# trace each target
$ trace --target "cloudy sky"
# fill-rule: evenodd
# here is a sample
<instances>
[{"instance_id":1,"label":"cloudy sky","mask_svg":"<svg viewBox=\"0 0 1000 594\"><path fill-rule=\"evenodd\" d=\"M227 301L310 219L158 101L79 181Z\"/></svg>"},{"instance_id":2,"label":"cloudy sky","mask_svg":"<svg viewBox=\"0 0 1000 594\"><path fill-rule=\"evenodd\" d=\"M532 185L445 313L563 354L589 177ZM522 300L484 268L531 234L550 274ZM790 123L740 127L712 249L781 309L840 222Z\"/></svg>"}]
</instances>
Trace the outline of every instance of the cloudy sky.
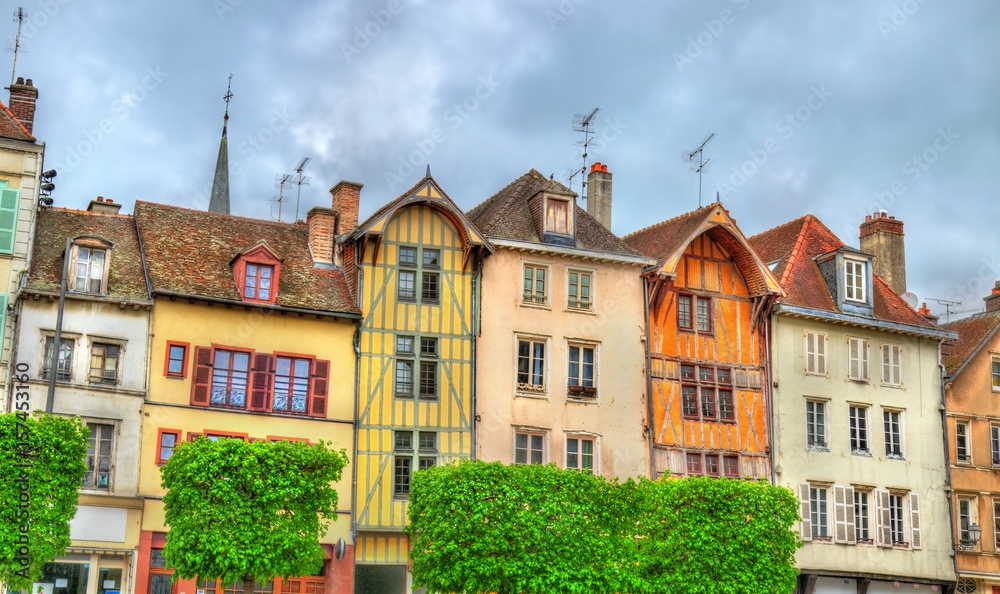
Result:
<instances>
[{"instance_id":1,"label":"cloudy sky","mask_svg":"<svg viewBox=\"0 0 1000 594\"><path fill-rule=\"evenodd\" d=\"M597 109L589 160L605 162L614 176L614 231L621 235L698 207L698 177L684 156L715 132L704 152L703 200L714 200L717 192L748 236L812 212L849 244L857 246L857 225L865 214L883 208L906 223L909 290L921 297L963 301L958 310L978 310L1000 272L1000 3L990 0L870 0L814 2L766 0L671 1L501 0L476 2L388 0L277 3L242 0L175 1L170 3L61 0L4 1L8 16L21 6L27 11L16 75L31 78L40 91L34 134L47 144L46 167L58 169L56 205L82 208L97 194L125 203L123 213L138 199L205 209L218 149L227 78L232 72L229 136L233 214L277 219L275 175L291 172L304 156L312 184L302 188L300 217L313 205L329 205L328 189L342 178L363 183L362 218L418 181L429 161L434 177L463 209L471 208L532 167L563 181L583 163L573 116ZM294 188L282 210L282 221L294 218ZM18 24L7 19L8 50Z\"/></svg>"}]
</instances>

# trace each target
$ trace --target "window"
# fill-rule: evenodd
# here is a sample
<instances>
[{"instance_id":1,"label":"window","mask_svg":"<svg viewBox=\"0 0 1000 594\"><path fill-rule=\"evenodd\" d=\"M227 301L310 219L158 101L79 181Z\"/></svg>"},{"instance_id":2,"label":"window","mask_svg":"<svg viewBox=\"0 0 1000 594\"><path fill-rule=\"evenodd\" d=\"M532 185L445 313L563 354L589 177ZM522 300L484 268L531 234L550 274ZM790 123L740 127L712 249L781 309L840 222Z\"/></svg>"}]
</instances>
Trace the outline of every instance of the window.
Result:
<instances>
[{"instance_id":1,"label":"window","mask_svg":"<svg viewBox=\"0 0 1000 594\"><path fill-rule=\"evenodd\" d=\"M1000 499L994 499L993 502L994 528L994 541L996 550L1000 551Z\"/></svg>"},{"instance_id":2,"label":"window","mask_svg":"<svg viewBox=\"0 0 1000 594\"><path fill-rule=\"evenodd\" d=\"M440 268L440 250L436 249L424 248L422 254L422 263L424 268Z\"/></svg>"},{"instance_id":3,"label":"window","mask_svg":"<svg viewBox=\"0 0 1000 594\"><path fill-rule=\"evenodd\" d=\"M719 416L722 421L735 421L735 410L733 402L732 391L719 389L718 393L719 401Z\"/></svg>"},{"instance_id":4,"label":"window","mask_svg":"<svg viewBox=\"0 0 1000 594\"><path fill-rule=\"evenodd\" d=\"M274 387L273 394L273 410L282 412L303 413L307 412L311 359L283 356L277 356L275 363Z\"/></svg>"},{"instance_id":5,"label":"window","mask_svg":"<svg viewBox=\"0 0 1000 594\"><path fill-rule=\"evenodd\" d=\"M568 391L571 396L593 398L596 394L595 374L596 364L595 347L588 345L570 344L568 348L569 359L568 364Z\"/></svg>"},{"instance_id":6,"label":"window","mask_svg":"<svg viewBox=\"0 0 1000 594\"><path fill-rule=\"evenodd\" d=\"M882 385L889 386L898 387L902 386L901 365L901 344L883 343L880 346L882 353Z\"/></svg>"},{"instance_id":7,"label":"window","mask_svg":"<svg viewBox=\"0 0 1000 594\"><path fill-rule=\"evenodd\" d=\"M394 495L405 497L409 495L412 470L413 446L413 431L394 431Z\"/></svg>"},{"instance_id":8,"label":"window","mask_svg":"<svg viewBox=\"0 0 1000 594\"><path fill-rule=\"evenodd\" d=\"M118 379L118 371L121 345L96 342L91 345L91 361L89 379L90 383L112 384L116 384Z\"/></svg>"},{"instance_id":9,"label":"window","mask_svg":"<svg viewBox=\"0 0 1000 594\"><path fill-rule=\"evenodd\" d=\"M854 490L853 504L854 508L855 538L857 543L868 543L872 542L871 527L871 517L869 503L869 493L861 490Z\"/></svg>"},{"instance_id":10,"label":"window","mask_svg":"<svg viewBox=\"0 0 1000 594\"><path fill-rule=\"evenodd\" d=\"M692 316L692 296L688 295L679 295L677 305L678 327L681 329L685 329L689 330L693 329Z\"/></svg>"},{"instance_id":11,"label":"window","mask_svg":"<svg viewBox=\"0 0 1000 594\"><path fill-rule=\"evenodd\" d=\"M697 297L696 302L697 307L696 312L697 330L700 332L712 332L712 327L711 304L711 299L707 297Z\"/></svg>"},{"instance_id":12,"label":"window","mask_svg":"<svg viewBox=\"0 0 1000 594\"><path fill-rule=\"evenodd\" d=\"M867 382L869 379L868 360L868 351L869 343L866 339L855 337L850 337L847 339L848 345L848 364L849 362L848 376L850 380Z\"/></svg>"},{"instance_id":13,"label":"window","mask_svg":"<svg viewBox=\"0 0 1000 594\"><path fill-rule=\"evenodd\" d=\"M7 254L12 254L14 250L15 239L18 222L18 213L20 201L20 190L9 188L7 180L0 180L0 253Z\"/></svg>"},{"instance_id":14,"label":"window","mask_svg":"<svg viewBox=\"0 0 1000 594\"><path fill-rule=\"evenodd\" d=\"M546 304L546 289L547 267L543 266L524 264L523 292L523 302L537 304Z\"/></svg>"},{"instance_id":15,"label":"window","mask_svg":"<svg viewBox=\"0 0 1000 594\"><path fill-rule=\"evenodd\" d=\"M592 281L593 277L591 272L581 271L571 269L568 273L568 307L574 309L591 309L592 305L591 295Z\"/></svg>"},{"instance_id":16,"label":"window","mask_svg":"<svg viewBox=\"0 0 1000 594\"><path fill-rule=\"evenodd\" d=\"M417 250L413 247L399 247L398 265L405 266L416 267L416 256Z\"/></svg>"},{"instance_id":17,"label":"window","mask_svg":"<svg viewBox=\"0 0 1000 594\"><path fill-rule=\"evenodd\" d=\"M439 274L431 272L422 272L421 302L439 302Z\"/></svg>"},{"instance_id":18,"label":"window","mask_svg":"<svg viewBox=\"0 0 1000 594\"><path fill-rule=\"evenodd\" d=\"M397 290L397 298L402 301L416 301L416 271L400 270L398 274Z\"/></svg>"},{"instance_id":19,"label":"window","mask_svg":"<svg viewBox=\"0 0 1000 594\"><path fill-rule=\"evenodd\" d=\"M177 430L160 429L159 434L158 443L157 464L164 464L171 456L174 449L180 440L181 431Z\"/></svg>"},{"instance_id":20,"label":"window","mask_svg":"<svg viewBox=\"0 0 1000 594\"><path fill-rule=\"evenodd\" d=\"M852 301L866 302L866 277L865 262L855 260L845 259L845 279L846 299Z\"/></svg>"},{"instance_id":21,"label":"window","mask_svg":"<svg viewBox=\"0 0 1000 594\"><path fill-rule=\"evenodd\" d=\"M805 342L805 373L817 375L826 375L826 345L827 337L825 333L809 332L804 332Z\"/></svg>"},{"instance_id":22,"label":"window","mask_svg":"<svg viewBox=\"0 0 1000 594\"><path fill-rule=\"evenodd\" d=\"M189 347L189 343L183 343L167 341L167 355L165 365L165 375L169 377L178 377L182 378L186 377L187 363L187 352Z\"/></svg>"},{"instance_id":23,"label":"window","mask_svg":"<svg viewBox=\"0 0 1000 594\"><path fill-rule=\"evenodd\" d=\"M593 474L595 466L595 439L591 437L568 437L566 444L566 468L579 470Z\"/></svg>"},{"instance_id":24,"label":"window","mask_svg":"<svg viewBox=\"0 0 1000 594\"><path fill-rule=\"evenodd\" d=\"M414 349L417 339L412 336L397 336L396 352L397 356L396 365L396 395L400 397L412 397L414 393L414 385L416 381L417 393L420 398L431 399L437 399L437 338L427 337L419 337L419 358L415 354ZM414 375L415 371L419 371L419 377Z\"/></svg>"},{"instance_id":25,"label":"window","mask_svg":"<svg viewBox=\"0 0 1000 594\"><path fill-rule=\"evenodd\" d=\"M702 475L702 458L701 454L693 453L687 453L686 457L687 475Z\"/></svg>"},{"instance_id":26,"label":"window","mask_svg":"<svg viewBox=\"0 0 1000 594\"><path fill-rule=\"evenodd\" d=\"M956 437L956 458L958 463L971 463L972 460L969 445L969 434L970 428L968 422L960 422L956 421L955 427Z\"/></svg>"},{"instance_id":27,"label":"window","mask_svg":"<svg viewBox=\"0 0 1000 594\"><path fill-rule=\"evenodd\" d=\"M1000 359L994 357L991 361L991 367L992 389L996 391L1000 390Z\"/></svg>"},{"instance_id":28,"label":"window","mask_svg":"<svg viewBox=\"0 0 1000 594\"><path fill-rule=\"evenodd\" d=\"M991 452L992 464L995 466L1000 466L1000 426L995 425L991 425Z\"/></svg>"},{"instance_id":29,"label":"window","mask_svg":"<svg viewBox=\"0 0 1000 594\"><path fill-rule=\"evenodd\" d=\"M719 455L715 454L706 454L704 458L705 460L705 471L708 476L715 477L720 476Z\"/></svg>"},{"instance_id":30,"label":"window","mask_svg":"<svg viewBox=\"0 0 1000 594\"><path fill-rule=\"evenodd\" d=\"M853 454L869 454L868 411L868 407L851 405L849 409L850 441L851 450Z\"/></svg>"},{"instance_id":31,"label":"window","mask_svg":"<svg viewBox=\"0 0 1000 594\"><path fill-rule=\"evenodd\" d=\"M71 377L74 345L75 345L75 339L61 337L56 368L56 379L62 381L70 381ZM46 337L43 367L43 378L48 380L51 367L51 363L53 354L54 337L50 336Z\"/></svg>"},{"instance_id":32,"label":"window","mask_svg":"<svg viewBox=\"0 0 1000 594\"><path fill-rule=\"evenodd\" d=\"M545 392L545 359L546 341L536 339L520 339L516 342L518 346L517 357L517 383L516 387L518 391L538 394Z\"/></svg>"},{"instance_id":33,"label":"window","mask_svg":"<svg viewBox=\"0 0 1000 594\"><path fill-rule=\"evenodd\" d=\"M412 358L414 354L414 337L410 336L397 336L396 341L396 352L397 358L396 365L395 392L397 396L403 396L412 397L413 393L413 378L414 362ZM400 357L408 357L405 359Z\"/></svg>"},{"instance_id":34,"label":"window","mask_svg":"<svg viewBox=\"0 0 1000 594\"><path fill-rule=\"evenodd\" d=\"M246 273L243 296L247 299L265 301L270 301L272 286L272 281L274 270L274 266L249 263L246 266Z\"/></svg>"},{"instance_id":35,"label":"window","mask_svg":"<svg viewBox=\"0 0 1000 594\"><path fill-rule=\"evenodd\" d=\"M246 352L217 349L214 353L211 390L211 405L239 408L245 408L249 374L250 353Z\"/></svg>"},{"instance_id":36,"label":"window","mask_svg":"<svg viewBox=\"0 0 1000 594\"><path fill-rule=\"evenodd\" d=\"M908 544L905 539L904 522L904 513L903 496L899 494L890 493L889 498L890 533L892 545L899 545L904 546Z\"/></svg>"},{"instance_id":37,"label":"window","mask_svg":"<svg viewBox=\"0 0 1000 594\"><path fill-rule=\"evenodd\" d=\"M716 419L715 389L711 388L701 387L700 390L701 394L702 414L702 419Z\"/></svg>"},{"instance_id":38,"label":"window","mask_svg":"<svg viewBox=\"0 0 1000 594\"><path fill-rule=\"evenodd\" d=\"M696 394L697 387L691 386L682 386L682 400L683 412L685 416L694 417L698 417L698 406Z\"/></svg>"},{"instance_id":39,"label":"window","mask_svg":"<svg viewBox=\"0 0 1000 594\"><path fill-rule=\"evenodd\" d=\"M79 292L98 293L104 293L105 283L107 278L106 271L106 263L107 249L79 246L73 246L76 250L74 281L72 290Z\"/></svg>"},{"instance_id":40,"label":"window","mask_svg":"<svg viewBox=\"0 0 1000 594\"><path fill-rule=\"evenodd\" d=\"M810 500L810 510L811 536L815 539L829 538L828 527L827 494L827 489L823 487L811 487L809 488Z\"/></svg>"},{"instance_id":41,"label":"window","mask_svg":"<svg viewBox=\"0 0 1000 594\"><path fill-rule=\"evenodd\" d=\"M902 412L886 410L883 413L886 457L901 459L903 458L902 429Z\"/></svg>"},{"instance_id":42,"label":"window","mask_svg":"<svg viewBox=\"0 0 1000 594\"><path fill-rule=\"evenodd\" d=\"M438 448L437 443L437 433L432 431L418 431L418 470L425 470L436 466Z\"/></svg>"},{"instance_id":43,"label":"window","mask_svg":"<svg viewBox=\"0 0 1000 594\"><path fill-rule=\"evenodd\" d=\"M723 458L723 470L726 477L735 478L739 478L739 459L737 455L725 455Z\"/></svg>"},{"instance_id":44,"label":"window","mask_svg":"<svg viewBox=\"0 0 1000 594\"><path fill-rule=\"evenodd\" d=\"M959 543L962 548L972 548L976 543L972 541L969 529L974 522L972 521L973 500L968 498L958 498L959 536Z\"/></svg>"},{"instance_id":45,"label":"window","mask_svg":"<svg viewBox=\"0 0 1000 594\"><path fill-rule=\"evenodd\" d=\"M548 232L568 235L572 235L572 225L570 207L570 201L546 196L545 199L546 204L544 230Z\"/></svg>"},{"instance_id":46,"label":"window","mask_svg":"<svg viewBox=\"0 0 1000 594\"><path fill-rule=\"evenodd\" d=\"M538 433L527 433L517 432L515 435L515 445L514 460L515 464L545 464L545 435Z\"/></svg>"},{"instance_id":47,"label":"window","mask_svg":"<svg viewBox=\"0 0 1000 594\"><path fill-rule=\"evenodd\" d=\"M86 468L83 479L83 489L94 489L109 490L111 485L111 466L113 451L113 439L115 427L110 424L87 423L90 434L87 450L86 461Z\"/></svg>"},{"instance_id":48,"label":"window","mask_svg":"<svg viewBox=\"0 0 1000 594\"><path fill-rule=\"evenodd\" d=\"M420 353L421 359L419 368L420 374L419 397L429 399L437 399L437 362L434 360L437 356L437 338L432 338L420 337Z\"/></svg>"},{"instance_id":49,"label":"window","mask_svg":"<svg viewBox=\"0 0 1000 594\"><path fill-rule=\"evenodd\" d=\"M806 400L806 420L807 444L810 448L825 449L829 446L826 435L826 402L811 400Z\"/></svg>"},{"instance_id":50,"label":"window","mask_svg":"<svg viewBox=\"0 0 1000 594\"><path fill-rule=\"evenodd\" d=\"M735 421L735 409L732 390L732 370L725 368L717 368L706 366L680 365L680 375L682 383L681 392L682 411L684 416L704 420L713 421L720 420L730 422Z\"/></svg>"}]
</instances>

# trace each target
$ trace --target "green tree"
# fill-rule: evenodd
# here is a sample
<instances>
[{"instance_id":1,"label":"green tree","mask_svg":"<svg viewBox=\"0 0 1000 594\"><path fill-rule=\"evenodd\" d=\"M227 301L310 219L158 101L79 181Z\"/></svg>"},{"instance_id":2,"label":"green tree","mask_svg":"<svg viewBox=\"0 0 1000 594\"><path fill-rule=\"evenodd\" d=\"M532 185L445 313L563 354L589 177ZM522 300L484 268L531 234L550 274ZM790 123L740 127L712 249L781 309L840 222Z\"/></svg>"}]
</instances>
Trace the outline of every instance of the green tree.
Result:
<instances>
[{"instance_id":1,"label":"green tree","mask_svg":"<svg viewBox=\"0 0 1000 594\"><path fill-rule=\"evenodd\" d=\"M63 554L70 541L69 521L75 516L79 490L83 478L89 431L78 419L47 415L35 416L19 411L0 414L0 581L10 589L30 589L31 583L40 581L44 564Z\"/></svg>"},{"instance_id":2,"label":"green tree","mask_svg":"<svg viewBox=\"0 0 1000 594\"><path fill-rule=\"evenodd\" d=\"M415 586L427 586L429 592L495 592L499 594L574 593L621 592L628 574L618 561L626 555L631 538L612 506L618 485L586 473L560 470L553 465L504 465L498 462L464 461L458 465L442 466L414 473L408 511L412 569Z\"/></svg>"},{"instance_id":3,"label":"green tree","mask_svg":"<svg viewBox=\"0 0 1000 594\"><path fill-rule=\"evenodd\" d=\"M168 563L175 569L174 579L222 579L224 583L242 581L245 594L252 594L254 582L265 582L277 577L289 577L312 574L321 568L324 553L318 539L327 532L326 520L335 520L338 498L334 484L340 480L348 460L345 450L335 451L322 441L317 445L290 441L248 443L237 439L212 440L201 438L178 446L161 472L162 486L168 490L164 497L165 521L169 528L164 554Z\"/></svg>"}]
</instances>

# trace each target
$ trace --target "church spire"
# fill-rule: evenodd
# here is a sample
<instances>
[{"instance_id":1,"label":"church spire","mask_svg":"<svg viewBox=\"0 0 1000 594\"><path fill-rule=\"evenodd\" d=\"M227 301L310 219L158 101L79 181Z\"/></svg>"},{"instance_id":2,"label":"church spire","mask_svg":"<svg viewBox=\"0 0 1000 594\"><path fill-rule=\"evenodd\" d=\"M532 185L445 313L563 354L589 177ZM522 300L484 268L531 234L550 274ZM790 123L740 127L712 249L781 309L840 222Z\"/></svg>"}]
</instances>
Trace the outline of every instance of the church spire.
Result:
<instances>
[{"instance_id":1,"label":"church spire","mask_svg":"<svg viewBox=\"0 0 1000 594\"><path fill-rule=\"evenodd\" d=\"M226 107L224 115L224 122L210 200L208 211L230 215L229 182L228 159L227 131L229 102L233 96L231 92L231 84L232 74L230 74L226 93L223 97L226 103Z\"/></svg>"}]
</instances>

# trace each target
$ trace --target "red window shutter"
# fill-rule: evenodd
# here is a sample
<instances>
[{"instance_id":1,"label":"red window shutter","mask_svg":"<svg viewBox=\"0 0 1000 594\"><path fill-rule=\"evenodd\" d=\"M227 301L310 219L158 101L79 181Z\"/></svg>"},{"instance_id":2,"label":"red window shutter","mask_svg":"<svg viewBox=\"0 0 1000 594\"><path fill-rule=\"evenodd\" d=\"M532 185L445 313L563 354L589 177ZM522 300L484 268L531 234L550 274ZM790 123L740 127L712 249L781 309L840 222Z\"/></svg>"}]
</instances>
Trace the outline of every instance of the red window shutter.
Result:
<instances>
[{"instance_id":1,"label":"red window shutter","mask_svg":"<svg viewBox=\"0 0 1000 594\"><path fill-rule=\"evenodd\" d=\"M328 392L330 369L330 361L322 360L316 360L314 365L312 377L310 379L310 395L309 416L326 417Z\"/></svg>"},{"instance_id":2,"label":"red window shutter","mask_svg":"<svg viewBox=\"0 0 1000 594\"><path fill-rule=\"evenodd\" d=\"M257 353L254 359L254 368L252 382L250 404L249 409L252 411L270 411L272 403L271 395L274 381L274 370L273 368L274 356L269 354Z\"/></svg>"},{"instance_id":3,"label":"red window shutter","mask_svg":"<svg viewBox=\"0 0 1000 594\"><path fill-rule=\"evenodd\" d=\"M193 375L191 399L191 404L197 406L209 406L210 389L212 378L212 349L209 347L195 347L195 367Z\"/></svg>"}]
</instances>

